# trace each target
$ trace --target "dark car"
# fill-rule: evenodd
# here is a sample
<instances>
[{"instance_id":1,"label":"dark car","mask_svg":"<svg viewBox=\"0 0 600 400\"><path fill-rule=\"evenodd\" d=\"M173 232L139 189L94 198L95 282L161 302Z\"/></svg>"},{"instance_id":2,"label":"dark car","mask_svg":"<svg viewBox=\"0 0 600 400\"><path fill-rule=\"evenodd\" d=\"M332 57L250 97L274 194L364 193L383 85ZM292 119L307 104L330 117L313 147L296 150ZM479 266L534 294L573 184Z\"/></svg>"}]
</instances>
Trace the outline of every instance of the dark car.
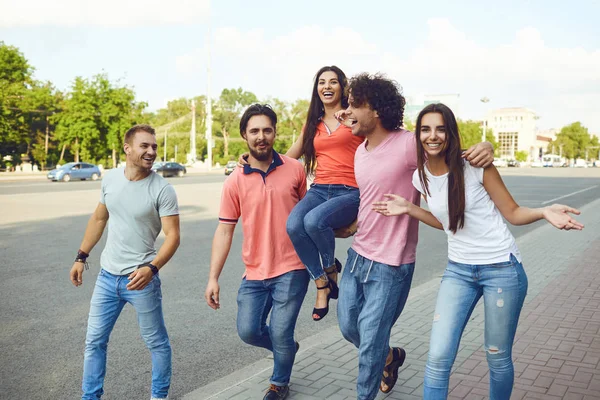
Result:
<instances>
[{"instance_id":1,"label":"dark car","mask_svg":"<svg viewBox=\"0 0 600 400\"><path fill-rule=\"evenodd\" d=\"M91 164L80 162L71 162L48 172L47 178L53 181L61 181L68 182L73 179L85 180L90 179L94 181L101 177L101 172L98 166Z\"/></svg>"},{"instance_id":2,"label":"dark car","mask_svg":"<svg viewBox=\"0 0 600 400\"><path fill-rule=\"evenodd\" d=\"M182 177L187 173L186 168L182 165L178 163L174 162L157 162L152 166L152 170L153 170L158 174L164 177L175 176Z\"/></svg>"},{"instance_id":3,"label":"dark car","mask_svg":"<svg viewBox=\"0 0 600 400\"><path fill-rule=\"evenodd\" d=\"M225 169L225 175L229 175L234 171L237 166L237 162L235 161L230 161L226 164Z\"/></svg>"},{"instance_id":4,"label":"dark car","mask_svg":"<svg viewBox=\"0 0 600 400\"><path fill-rule=\"evenodd\" d=\"M513 159L508 161L507 164L508 167L520 167L520 162L516 160Z\"/></svg>"}]
</instances>

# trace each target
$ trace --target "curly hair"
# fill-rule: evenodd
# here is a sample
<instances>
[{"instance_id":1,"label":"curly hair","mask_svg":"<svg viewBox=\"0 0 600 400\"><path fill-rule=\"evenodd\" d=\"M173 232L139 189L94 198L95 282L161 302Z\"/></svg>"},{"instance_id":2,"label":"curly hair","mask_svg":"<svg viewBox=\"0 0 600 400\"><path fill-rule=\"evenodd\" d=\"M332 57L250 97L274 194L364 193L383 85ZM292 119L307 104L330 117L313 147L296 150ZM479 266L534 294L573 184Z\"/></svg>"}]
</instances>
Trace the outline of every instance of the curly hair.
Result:
<instances>
[{"instance_id":1,"label":"curly hair","mask_svg":"<svg viewBox=\"0 0 600 400\"><path fill-rule=\"evenodd\" d=\"M352 97L352 107L359 107L368 104L372 110L376 111L384 129L391 131L398 130L402 126L406 101L402 94L402 90L398 83L392 80L388 79L381 73L370 75L367 73L362 73L351 78L348 88L348 92Z\"/></svg>"}]
</instances>

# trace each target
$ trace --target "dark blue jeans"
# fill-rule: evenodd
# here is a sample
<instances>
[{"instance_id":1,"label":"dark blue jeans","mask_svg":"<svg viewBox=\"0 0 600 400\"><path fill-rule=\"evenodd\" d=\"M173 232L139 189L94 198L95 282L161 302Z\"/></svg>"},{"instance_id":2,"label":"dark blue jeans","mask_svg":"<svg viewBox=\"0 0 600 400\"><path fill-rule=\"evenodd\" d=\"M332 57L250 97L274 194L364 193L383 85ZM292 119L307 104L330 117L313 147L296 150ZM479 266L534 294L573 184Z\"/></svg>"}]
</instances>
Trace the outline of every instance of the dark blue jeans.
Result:
<instances>
[{"instance_id":1,"label":"dark blue jeans","mask_svg":"<svg viewBox=\"0 0 600 400\"><path fill-rule=\"evenodd\" d=\"M334 265L335 239L334 230L350 225L357 218L359 203L359 188L343 185L333 185L312 184L306 196L294 207L287 220L287 232L299 257L309 272L313 280L325 275L324 268Z\"/></svg>"},{"instance_id":2,"label":"dark blue jeans","mask_svg":"<svg viewBox=\"0 0 600 400\"><path fill-rule=\"evenodd\" d=\"M359 349L359 368L357 380L357 400L372 400L376 398L386 360L389 350L389 342L392 327L402 312L408 296L414 271L414 263L392 266L376 262L359 255L351 247L348 251L346 267L341 279L338 306L338 320L340 329L345 339L352 343Z\"/></svg>"},{"instance_id":3,"label":"dark blue jeans","mask_svg":"<svg viewBox=\"0 0 600 400\"><path fill-rule=\"evenodd\" d=\"M296 351L294 336L296 321L308 287L309 278L306 270L295 270L273 278L264 280L248 280L244 278L238 292L237 302L238 306L237 323L238 334L243 341L251 345L264 348L272 352L274 359L273 374L270 383L280 386L288 385L290 379ZM265 322L270 312L269 325Z\"/></svg>"}]
</instances>

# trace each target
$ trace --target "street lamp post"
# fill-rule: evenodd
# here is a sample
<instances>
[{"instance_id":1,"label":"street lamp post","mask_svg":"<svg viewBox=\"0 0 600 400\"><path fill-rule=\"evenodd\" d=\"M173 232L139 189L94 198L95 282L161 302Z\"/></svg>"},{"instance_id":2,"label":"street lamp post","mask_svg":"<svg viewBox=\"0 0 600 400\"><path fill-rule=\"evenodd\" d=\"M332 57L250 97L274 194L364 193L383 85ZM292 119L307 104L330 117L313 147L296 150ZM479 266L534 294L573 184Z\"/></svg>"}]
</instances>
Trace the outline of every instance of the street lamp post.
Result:
<instances>
[{"instance_id":1,"label":"street lamp post","mask_svg":"<svg viewBox=\"0 0 600 400\"><path fill-rule=\"evenodd\" d=\"M206 109L206 127L205 136L207 143L207 161L206 159L207 169L210 171L212 168L212 109L211 88L210 84L211 76L210 64L211 54L210 48L211 42L210 15L210 8L208 14L208 20L207 27L208 27L206 43L207 49L207 78ZM209 2L209 8L210 6L210 0Z\"/></svg>"},{"instance_id":2,"label":"street lamp post","mask_svg":"<svg viewBox=\"0 0 600 400\"><path fill-rule=\"evenodd\" d=\"M485 142L486 140L487 121L487 115L484 115L483 127L483 131L482 142ZM483 103L486 104L491 100L489 98L485 97L484 97L479 100Z\"/></svg>"}]
</instances>

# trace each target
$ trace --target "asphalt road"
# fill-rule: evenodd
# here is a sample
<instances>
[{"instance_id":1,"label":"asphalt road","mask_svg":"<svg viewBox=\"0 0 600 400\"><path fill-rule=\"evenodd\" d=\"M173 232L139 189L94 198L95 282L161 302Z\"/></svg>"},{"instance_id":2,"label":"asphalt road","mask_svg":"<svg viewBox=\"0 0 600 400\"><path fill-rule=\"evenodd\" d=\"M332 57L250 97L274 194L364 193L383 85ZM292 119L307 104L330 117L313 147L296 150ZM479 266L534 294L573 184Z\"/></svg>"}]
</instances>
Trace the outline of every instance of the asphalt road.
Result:
<instances>
[{"instance_id":1,"label":"asphalt road","mask_svg":"<svg viewBox=\"0 0 600 400\"><path fill-rule=\"evenodd\" d=\"M100 182L51 183L26 181L0 183L0 361L0 398L35 399L71 399L79 397L86 323L90 297L99 268L98 262L104 240L97 246L90 259L92 266L84 275L84 286L75 289L68 280L68 273L89 217L98 200ZM161 274L165 317L173 348L173 381L170 397L176 399L193 390L266 356L268 352L242 344L235 331L236 295L243 268L240 261L241 229L237 228L232 249L221 279L221 309L216 312L206 306L203 299L221 186L224 176L217 174L169 179L180 196L182 243L178 252ZM143 399L149 397L151 366L149 354L140 338L133 308L126 307L114 329L109 347L105 399ZM520 205L535 207L556 200L579 208L600 196L600 180L596 177L504 176L505 183ZM421 224L417 263L413 287L439 276L445 267L446 237ZM312 284L298 321L297 338L301 340L318 333L336 322L335 310L321 322L312 322L311 315L315 291ZM337 256L344 262L351 239L337 242ZM518 238L544 222L510 229Z\"/></svg>"}]
</instances>

